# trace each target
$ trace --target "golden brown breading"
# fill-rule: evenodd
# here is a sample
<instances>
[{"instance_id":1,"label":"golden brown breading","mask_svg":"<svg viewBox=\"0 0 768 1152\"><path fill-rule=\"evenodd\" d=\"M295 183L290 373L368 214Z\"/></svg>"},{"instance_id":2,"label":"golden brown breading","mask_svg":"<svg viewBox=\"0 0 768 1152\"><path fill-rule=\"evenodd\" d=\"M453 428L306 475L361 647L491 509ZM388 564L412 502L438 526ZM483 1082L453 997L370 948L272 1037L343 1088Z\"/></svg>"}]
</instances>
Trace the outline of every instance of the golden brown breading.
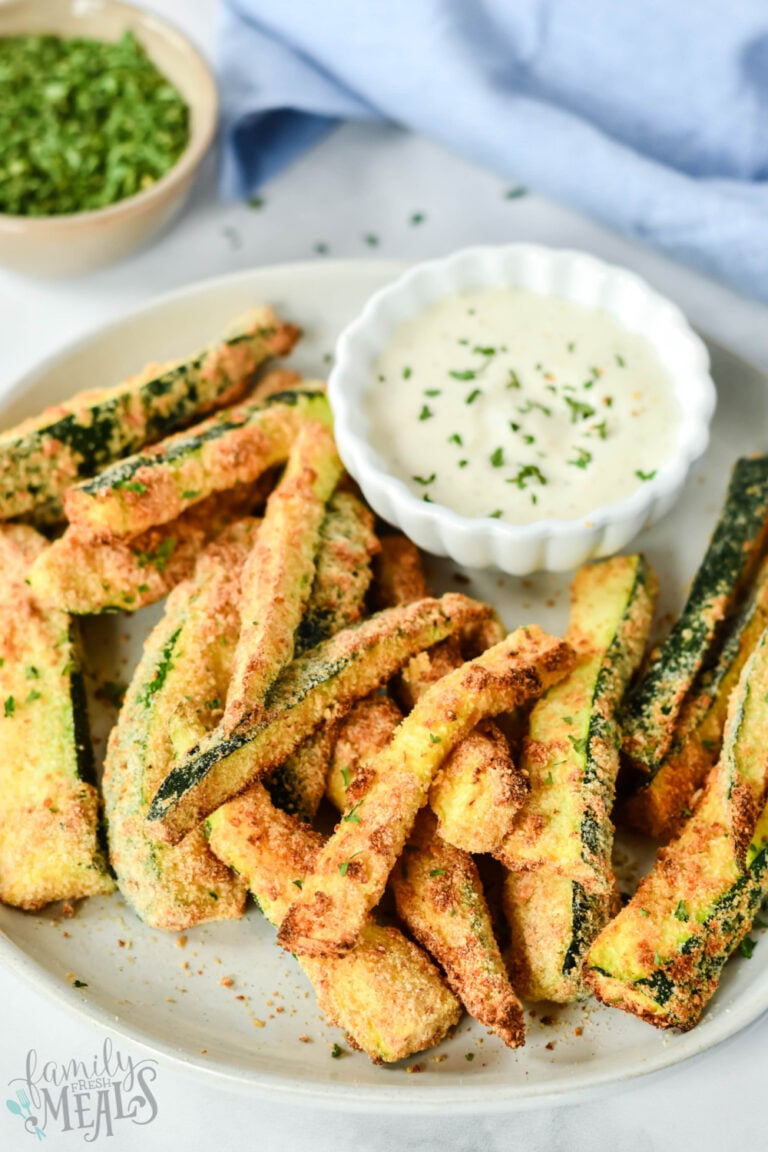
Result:
<instances>
[{"instance_id":1,"label":"golden brown breading","mask_svg":"<svg viewBox=\"0 0 768 1152\"><path fill-rule=\"evenodd\" d=\"M456 593L447 593L438 600L427 599L408 606L386 610L344 631L292 662L270 691L268 710L263 720L228 737L218 728L167 776L156 795L147 816L157 835L174 843L221 804L243 790L252 780L284 762L319 724L341 717L358 700L389 679L410 657L491 612L487 606Z\"/></svg>"},{"instance_id":2,"label":"golden brown breading","mask_svg":"<svg viewBox=\"0 0 768 1152\"><path fill-rule=\"evenodd\" d=\"M526 776L515 766L507 742L496 722L488 720L466 736L448 758L433 780L430 791L430 804L439 821L439 833L447 842L468 852L492 852L511 830L515 816L527 794ZM376 565L378 598L384 605L403 604L429 594L418 549L404 536L383 537L380 557ZM400 676L400 694L407 708L411 708L429 687L463 662L458 636L450 639L411 660ZM493 643L498 643L504 636L493 637Z\"/></svg>"},{"instance_id":3,"label":"golden brown breading","mask_svg":"<svg viewBox=\"0 0 768 1152\"><path fill-rule=\"evenodd\" d=\"M244 721L254 721L264 714L264 701L268 690L294 656L294 639L312 590L321 527L326 514L326 506L343 470L331 432L320 423L311 420L301 427L292 446L285 473L268 499L257 540L243 570L240 613L241 625L223 719L224 732L230 733Z\"/></svg>"},{"instance_id":4,"label":"golden brown breading","mask_svg":"<svg viewBox=\"0 0 768 1152\"><path fill-rule=\"evenodd\" d=\"M319 1005L331 1022L349 1033L351 1042L366 1052L375 1063L396 1061L440 1042L459 1017L461 1008L423 952L394 927L381 927L368 920L356 948L343 957L320 960L301 956L297 959L315 988ZM275 809L262 785L258 783L211 815L208 822L210 847L226 863L237 870L255 896L267 919L279 926L304 875L311 869L323 837L293 816Z\"/></svg>"},{"instance_id":5,"label":"golden brown breading","mask_svg":"<svg viewBox=\"0 0 768 1152\"><path fill-rule=\"evenodd\" d=\"M535 696L568 672L573 662L572 649L533 626L513 632L504 642L443 678L425 694L374 763L375 774L370 789L352 821L348 812L317 858L316 866L281 926L280 941L289 950L308 955L341 955L355 944L368 910L380 899L388 877L404 845L417 812L424 803L435 772L452 748L486 716L514 707Z\"/></svg>"},{"instance_id":6,"label":"golden brown breading","mask_svg":"<svg viewBox=\"0 0 768 1152\"><path fill-rule=\"evenodd\" d=\"M29 573L29 582L41 604L77 614L92 614L115 610L134 611L157 601L183 580L191 576L201 549L231 522L252 510L262 499L261 481L212 495L190 508L176 520L152 529L133 539L115 539L109 542L95 542L71 527L38 558Z\"/></svg>"}]
</instances>

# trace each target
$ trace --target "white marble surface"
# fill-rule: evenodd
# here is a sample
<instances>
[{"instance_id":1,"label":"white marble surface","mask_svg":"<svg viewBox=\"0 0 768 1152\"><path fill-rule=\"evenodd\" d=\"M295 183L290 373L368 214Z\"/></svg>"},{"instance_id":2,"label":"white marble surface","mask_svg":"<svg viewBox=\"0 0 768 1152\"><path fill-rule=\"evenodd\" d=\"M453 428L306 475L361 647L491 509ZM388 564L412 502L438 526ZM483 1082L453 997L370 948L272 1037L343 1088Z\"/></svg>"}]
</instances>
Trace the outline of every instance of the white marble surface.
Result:
<instances>
[{"instance_id":1,"label":"white marble surface","mask_svg":"<svg viewBox=\"0 0 768 1152\"><path fill-rule=\"evenodd\" d=\"M157 294L195 280L259 264L316 258L322 275L321 244L334 257L384 256L418 258L440 254L465 244L523 239L580 247L634 268L678 302L696 325L768 370L768 309L537 197L505 198L506 186L494 177L396 129L349 126L337 132L263 191L264 206L259 210L217 201L213 162L208 165L184 219L153 247L119 266L76 281L49 283L25 281L0 272L0 390L7 388L20 373L68 341ZM159 1114L148 1127L136 1127L126 1120L96 1140L119 1152L153 1152L173 1146L193 1152L203 1148L262 1149L272 1152L386 1152L403 1149L500 1152L511 1147L570 1152L656 1152L673 1147L707 1152L734 1147L762 1148L760 1107L768 1057L768 1020L763 1019L726 1045L664 1077L635 1085L601 1101L492 1118L365 1117L283 1107L190 1075L162 1060L155 1086ZM86 1059L101 1048L105 1035L49 1003L8 973L0 972L0 1101L8 1081L21 1074L29 1048L48 1060ZM211 48L213 0L156 0L150 5L183 25L206 48ZM30 1146L19 1119L1 1106L0 1149L12 1152ZM78 1147L84 1133L53 1131L46 1138L50 1149ZM119 1048L140 1060L141 1049L116 1039Z\"/></svg>"}]
</instances>

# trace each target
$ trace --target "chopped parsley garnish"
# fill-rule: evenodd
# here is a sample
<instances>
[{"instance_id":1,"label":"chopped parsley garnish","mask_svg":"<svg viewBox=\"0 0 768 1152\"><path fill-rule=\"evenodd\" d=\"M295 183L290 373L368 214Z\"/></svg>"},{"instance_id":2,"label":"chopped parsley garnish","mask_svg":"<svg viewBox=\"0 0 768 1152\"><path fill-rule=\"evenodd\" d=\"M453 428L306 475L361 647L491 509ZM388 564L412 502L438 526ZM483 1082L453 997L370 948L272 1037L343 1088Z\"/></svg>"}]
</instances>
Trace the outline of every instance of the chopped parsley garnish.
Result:
<instances>
[{"instance_id":1,"label":"chopped parsley garnish","mask_svg":"<svg viewBox=\"0 0 768 1152\"><path fill-rule=\"evenodd\" d=\"M4 704L4 715L6 718L13 717L15 713L16 705L15 698L11 695L6 698Z\"/></svg>"},{"instance_id":2,"label":"chopped parsley garnish","mask_svg":"<svg viewBox=\"0 0 768 1152\"><path fill-rule=\"evenodd\" d=\"M358 810L364 801L361 800L347 813L343 815L342 819L346 822L358 824L360 823L360 818L358 814Z\"/></svg>"},{"instance_id":3,"label":"chopped parsley garnish","mask_svg":"<svg viewBox=\"0 0 768 1152\"><path fill-rule=\"evenodd\" d=\"M411 377L412 373L412 369L407 366L403 368L402 375L403 379L407 380Z\"/></svg>"},{"instance_id":4,"label":"chopped parsley garnish","mask_svg":"<svg viewBox=\"0 0 768 1152\"><path fill-rule=\"evenodd\" d=\"M506 386L507 389L512 389L519 390L521 387L521 383L518 375L514 369L508 369L508 376Z\"/></svg>"},{"instance_id":5,"label":"chopped parsley garnish","mask_svg":"<svg viewBox=\"0 0 768 1152\"><path fill-rule=\"evenodd\" d=\"M446 874L446 868L435 868L430 871L429 875L433 878L442 876Z\"/></svg>"},{"instance_id":6,"label":"chopped parsley garnish","mask_svg":"<svg viewBox=\"0 0 768 1152\"><path fill-rule=\"evenodd\" d=\"M625 367L625 360L620 354L616 354L615 358L616 362L619 367Z\"/></svg>"},{"instance_id":7,"label":"chopped parsley garnish","mask_svg":"<svg viewBox=\"0 0 768 1152\"><path fill-rule=\"evenodd\" d=\"M118 480L114 486L116 489L120 489L135 493L140 495L146 493L147 489L145 484L136 481L126 480Z\"/></svg>"},{"instance_id":8,"label":"chopped parsley garnish","mask_svg":"<svg viewBox=\"0 0 768 1152\"><path fill-rule=\"evenodd\" d=\"M341 770L341 774L343 782L345 788L349 787L350 781L350 772L348 767L343 767Z\"/></svg>"},{"instance_id":9,"label":"chopped parsley garnish","mask_svg":"<svg viewBox=\"0 0 768 1152\"><path fill-rule=\"evenodd\" d=\"M536 401L530 399L526 401L525 406L518 407L517 411L522 414L525 415L535 410L539 410L546 416L551 418L552 412L550 408Z\"/></svg>"},{"instance_id":10,"label":"chopped parsley garnish","mask_svg":"<svg viewBox=\"0 0 768 1152\"><path fill-rule=\"evenodd\" d=\"M529 481L543 485L547 485L547 479L541 471L539 466L528 464L521 467L516 476L507 480L507 483L514 484L521 490L525 490Z\"/></svg>"},{"instance_id":11,"label":"chopped parsley garnish","mask_svg":"<svg viewBox=\"0 0 768 1152\"><path fill-rule=\"evenodd\" d=\"M449 438L449 443L453 443L459 446L463 446L463 441L461 435L457 433L453 433Z\"/></svg>"},{"instance_id":12,"label":"chopped parsley garnish","mask_svg":"<svg viewBox=\"0 0 768 1152\"><path fill-rule=\"evenodd\" d=\"M751 958L757 945L758 942L747 936L739 944L739 953L746 958Z\"/></svg>"},{"instance_id":13,"label":"chopped parsley garnish","mask_svg":"<svg viewBox=\"0 0 768 1152\"><path fill-rule=\"evenodd\" d=\"M574 460L567 460L568 464L585 470L593 458L592 453L581 447L576 447L577 458Z\"/></svg>"},{"instance_id":14,"label":"chopped parsley garnish","mask_svg":"<svg viewBox=\"0 0 768 1152\"><path fill-rule=\"evenodd\" d=\"M433 417L434 413L433 412L428 405L424 404L421 409L419 416L419 421L424 421L428 419Z\"/></svg>"},{"instance_id":15,"label":"chopped parsley garnish","mask_svg":"<svg viewBox=\"0 0 768 1152\"><path fill-rule=\"evenodd\" d=\"M476 376L475 370L465 370L463 371L450 371L449 376L457 380L464 382L474 380Z\"/></svg>"},{"instance_id":16,"label":"chopped parsley garnish","mask_svg":"<svg viewBox=\"0 0 768 1152\"><path fill-rule=\"evenodd\" d=\"M600 439L605 440L607 437L607 423L605 419L599 423L593 426L592 430Z\"/></svg>"},{"instance_id":17,"label":"chopped parsley garnish","mask_svg":"<svg viewBox=\"0 0 768 1152\"><path fill-rule=\"evenodd\" d=\"M79 979L75 979L73 982L73 986L76 988L84 988L89 987L87 983Z\"/></svg>"},{"instance_id":18,"label":"chopped parsley garnish","mask_svg":"<svg viewBox=\"0 0 768 1152\"><path fill-rule=\"evenodd\" d=\"M436 473L434 471L430 476L426 477L422 477L417 475L412 476L413 481L423 486L427 486L431 484L435 481L436 477Z\"/></svg>"},{"instance_id":19,"label":"chopped parsley garnish","mask_svg":"<svg viewBox=\"0 0 768 1152\"><path fill-rule=\"evenodd\" d=\"M424 395L432 398L438 396L442 394L442 389L424 389Z\"/></svg>"},{"instance_id":20,"label":"chopped parsley garnish","mask_svg":"<svg viewBox=\"0 0 768 1152\"><path fill-rule=\"evenodd\" d=\"M417 226L424 222L425 218L424 214L420 212L416 212L411 214L409 222L413 226Z\"/></svg>"},{"instance_id":21,"label":"chopped parsley garnish","mask_svg":"<svg viewBox=\"0 0 768 1152\"><path fill-rule=\"evenodd\" d=\"M468 406L474 403L474 402L482 393L481 389L477 388L472 390L466 398L465 402Z\"/></svg>"},{"instance_id":22,"label":"chopped parsley garnish","mask_svg":"<svg viewBox=\"0 0 768 1152\"><path fill-rule=\"evenodd\" d=\"M581 420L587 419L595 415L595 409L590 405L578 401L567 395L564 399L570 410L571 418L571 423L577 423Z\"/></svg>"},{"instance_id":23,"label":"chopped parsley garnish","mask_svg":"<svg viewBox=\"0 0 768 1152\"><path fill-rule=\"evenodd\" d=\"M25 700L25 704L31 703L42 698L42 693L36 689L32 689L27 696Z\"/></svg>"},{"instance_id":24,"label":"chopped parsley garnish","mask_svg":"<svg viewBox=\"0 0 768 1152\"><path fill-rule=\"evenodd\" d=\"M499 519L503 516L503 511L501 509L497 509L492 512L488 514L488 518L492 518Z\"/></svg>"},{"instance_id":25,"label":"chopped parsley garnish","mask_svg":"<svg viewBox=\"0 0 768 1152\"><path fill-rule=\"evenodd\" d=\"M680 900L675 910L674 915L676 919L683 922L687 922L689 918L689 913L684 901Z\"/></svg>"},{"instance_id":26,"label":"chopped parsley garnish","mask_svg":"<svg viewBox=\"0 0 768 1152\"><path fill-rule=\"evenodd\" d=\"M353 859L361 854L362 850L354 853L346 860L342 862L339 866L339 872L342 877L345 877L347 874L349 865Z\"/></svg>"},{"instance_id":27,"label":"chopped parsley garnish","mask_svg":"<svg viewBox=\"0 0 768 1152\"><path fill-rule=\"evenodd\" d=\"M504 462L504 455L503 448L499 447L498 446L490 456L490 462L493 467L497 468L503 466Z\"/></svg>"},{"instance_id":28,"label":"chopped parsley garnish","mask_svg":"<svg viewBox=\"0 0 768 1152\"><path fill-rule=\"evenodd\" d=\"M524 197L527 193L527 189L523 186L516 186L506 190L504 194L504 199L509 200L515 200Z\"/></svg>"},{"instance_id":29,"label":"chopped parsley garnish","mask_svg":"<svg viewBox=\"0 0 768 1152\"><path fill-rule=\"evenodd\" d=\"M375 234L369 233L363 237L364 241L367 245L371 247L375 247L379 245L380 241L379 237Z\"/></svg>"},{"instance_id":30,"label":"chopped parsley garnish","mask_svg":"<svg viewBox=\"0 0 768 1152\"><path fill-rule=\"evenodd\" d=\"M492 347L475 346L472 351L476 354L488 357L496 355L497 349Z\"/></svg>"},{"instance_id":31,"label":"chopped parsley garnish","mask_svg":"<svg viewBox=\"0 0 768 1152\"><path fill-rule=\"evenodd\" d=\"M429 734L430 743L437 744L441 743L441 737L433 733Z\"/></svg>"},{"instance_id":32,"label":"chopped parsley garnish","mask_svg":"<svg viewBox=\"0 0 768 1152\"><path fill-rule=\"evenodd\" d=\"M292 884L301 890L303 887L303 880L299 879L293 879Z\"/></svg>"},{"instance_id":33,"label":"chopped parsley garnish","mask_svg":"<svg viewBox=\"0 0 768 1152\"><path fill-rule=\"evenodd\" d=\"M577 754L581 755L586 753L588 744L588 739L584 737L579 738L569 734L568 739L571 743L574 750Z\"/></svg>"},{"instance_id":34,"label":"chopped parsley garnish","mask_svg":"<svg viewBox=\"0 0 768 1152\"><path fill-rule=\"evenodd\" d=\"M330 1052L331 1058L338 1059L343 1055L343 1051L342 1047L338 1043L334 1043L331 1048Z\"/></svg>"},{"instance_id":35,"label":"chopped parsley garnish","mask_svg":"<svg viewBox=\"0 0 768 1152\"><path fill-rule=\"evenodd\" d=\"M635 474L638 479L642 481L649 481L653 479L657 474L657 470L653 470L649 472L645 472L641 470L636 470Z\"/></svg>"}]
</instances>

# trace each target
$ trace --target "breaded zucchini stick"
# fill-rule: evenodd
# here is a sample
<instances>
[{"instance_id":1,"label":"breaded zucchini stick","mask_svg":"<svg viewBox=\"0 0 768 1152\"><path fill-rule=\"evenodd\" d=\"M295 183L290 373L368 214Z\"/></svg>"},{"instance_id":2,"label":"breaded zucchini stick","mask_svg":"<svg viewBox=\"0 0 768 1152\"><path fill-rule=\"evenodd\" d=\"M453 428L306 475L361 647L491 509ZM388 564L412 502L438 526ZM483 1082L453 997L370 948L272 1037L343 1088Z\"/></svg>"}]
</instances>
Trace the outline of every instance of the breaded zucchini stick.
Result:
<instances>
[{"instance_id":1,"label":"breaded zucchini stick","mask_svg":"<svg viewBox=\"0 0 768 1152\"><path fill-rule=\"evenodd\" d=\"M120 460L93 478L69 489L64 496L65 512L71 524L82 534L101 540L116 537L132 537L179 517L184 511L214 493L254 481L275 465L284 463L299 429L306 419L317 419L330 424L328 401L322 393L283 393L265 406L248 402L225 410L182 433L171 436L143 452Z\"/></svg>"},{"instance_id":2,"label":"breaded zucchini stick","mask_svg":"<svg viewBox=\"0 0 768 1152\"><path fill-rule=\"evenodd\" d=\"M641 882L634 897L596 939L586 958L585 980L602 1002L632 1013L661 1028L689 1029L695 1024L718 985L725 962L747 933L768 891L768 810L764 806L755 822L755 806L740 802L738 793L765 798L768 781L764 738L768 725L768 637L765 633L746 665L730 703L721 758L708 779L702 798L678 839L659 852L654 870Z\"/></svg>"},{"instance_id":3,"label":"breaded zucchini stick","mask_svg":"<svg viewBox=\"0 0 768 1152\"><path fill-rule=\"evenodd\" d=\"M191 508L176 520L132 538L101 542L82 536L71 527L38 557L29 574L29 582L40 604L61 609L76 615L118 611L132 612L165 597L174 586L192 575L199 553L231 520L244 516L260 503L263 490L260 481L211 496Z\"/></svg>"},{"instance_id":4,"label":"breaded zucchini stick","mask_svg":"<svg viewBox=\"0 0 768 1152\"><path fill-rule=\"evenodd\" d=\"M491 609L460 594L447 594L439 599L428 599L409 606L384 611L339 634L292 662L270 691L264 719L229 736L218 727L192 751L186 761L172 770L155 795L147 818L154 826L155 834L175 843L221 804L230 799L257 778L283 763L320 723L341 717L356 700L363 698L388 679L413 655L488 614Z\"/></svg>"},{"instance_id":5,"label":"breaded zucchini stick","mask_svg":"<svg viewBox=\"0 0 768 1152\"><path fill-rule=\"evenodd\" d=\"M499 1035L507 1045L514 1048L524 1043L525 1029L522 1009L511 984L497 943L478 870L469 854L444 842L438 835L435 817L426 809L421 810L391 878L398 912L406 927L441 966L448 982L471 1015ZM361 703L340 725L335 754L339 766L332 769L332 792L339 798L339 809L354 821L372 776L366 764L387 746L403 716L391 700L373 698Z\"/></svg>"},{"instance_id":6,"label":"breaded zucchini stick","mask_svg":"<svg viewBox=\"0 0 768 1152\"><path fill-rule=\"evenodd\" d=\"M260 532L243 571L240 614L241 627L223 719L224 730L229 734L239 725L263 716L266 693L294 656L294 638L310 596L315 575L315 563L326 506L343 470L331 431L318 421L307 421L298 431L284 474L267 501Z\"/></svg>"},{"instance_id":7,"label":"breaded zucchini stick","mask_svg":"<svg viewBox=\"0 0 768 1152\"><path fill-rule=\"evenodd\" d=\"M75 637L67 614L40 609L25 582L30 566L47 544L31 527L4 524L0 530L0 567L4 576L0 588L0 861L0 901L32 911L56 900L108 893L114 888L98 838L99 800L95 786L85 697Z\"/></svg>"},{"instance_id":8,"label":"breaded zucchini stick","mask_svg":"<svg viewBox=\"0 0 768 1152\"><path fill-rule=\"evenodd\" d=\"M630 678L642 659L653 613L656 589L655 577L642 556L616 556L579 569L571 585L571 613L567 638L579 656L575 669L536 703L531 713L522 762L530 777L531 792L512 832L496 854L510 872L504 884L504 904L512 935L512 973L517 986L528 999L566 1002L585 995L580 973L581 961L589 945L615 910L615 882L611 861L613 838L612 810L619 764L617 711Z\"/></svg>"},{"instance_id":9,"label":"breaded zucchini stick","mask_svg":"<svg viewBox=\"0 0 768 1152\"><path fill-rule=\"evenodd\" d=\"M751 582L768 542L768 456L739 459L733 470L724 506L682 612L666 640L653 655L641 678L628 695L622 711L623 751L637 773L653 776L670 748L682 704L707 658L718 646L723 623Z\"/></svg>"},{"instance_id":10,"label":"breaded zucchini stick","mask_svg":"<svg viewBox=\"0 0 768 1152\"><path fill-rule=\"evenodd\" d=\"M0 518L19 516L62 495L69 486L115 460L177 430L196 417L235 401L244 393L254 371L268 357L288 353L298 337L298 329L280 322L270 308L258 307L236 322L223 340L213 343L191 359L164 366L151 365L138 375L110 388L81 393L0 435Z\"/></svg>"},{"instance_id":11,"label":"breaded zucchini stick","mask_svg":"<svg viewBox=\"0 0 768 1152\"><path fill-rule=\"evenodd\" d=\"M244 910L245 888L210 852L202 828L197 827L176 847L156 842L148 833L145 819L151 796L174 762L173 727L178 709L197 714L204 729L219 719L239 626L238 605L241 572L257 531L257 522L245 520L232 525L200 557L193 578L176 587L169 597L164 615L151 634L109 741L103 783L111 859L121 891L140 917L153 927L178 931L206 921L239 917Z\"/></svg>"},{"instance_id":12,"label":"breaded zucchini stick","mask_svg":"<svg viewBox=\"0 0 768 1152\"><path fill-rule=\"evenodd\" d=\"M295 655L300 655L363 618L366 594L372 577L371 557L380 548L373 530L373 515L353 493L337 489L330 501L321 527L314 582L305 613L301 620L294 639ZM335 736L334 725L323 725L267 780L266 785L276 806L305 820L312 820L323 797Z\"/></svg>"},{"instance_id":13,"label":"breaded zucchini stick","mask_svg":"<svg viewBox=\"0 0 768 1152\"><path fill-rule=\"evenodd\" d=\"M364 800L355 813L357 821L344 818L318 856L316 864L280 928L279 942L290 950L305 955L341 955L353 947L369 910L377 903L408 836L419 808L425 803L433 776L449 752L482 718L515 707L536 696L568 672L574 660L569 646L532 626L512 633L506 640L432 685L399 727L393 739L372 765L374 776Z\"/></svg>"},{"instance_id":14,"label":"breaded zucchini stick","mask_svg":"<svg viewBox=\"0 0 768 1152\"><path fill-rule=\"evenodd\" d=\"M460 1006L424 953L393 927L380 927L368 918L356 947L341 958L296 957L315 990L321 1008L331 1023L349 1033L350 1040L376 1063L396 1061L439 1043L460 1018ZM278 927L323 842L322 836L290 815L275 809L262 785L256 783L241 796L218 809L207 821L210 848L242 877L268 919Z\"/></svg>"},{"instance_id":15,"label":"breaded zucchini stick","mask_svg":"<svg viewBox=\"0 0 768 1152\"><path fill-rule=\"evenodd\" d=\"M506 739L494 721L484 721L455 748L436 775L430 789L429 802L438 819L439 833L445 841L469 852L492 852L510 831L516 814L528 791L525 777L514 765ZM429 594L418 550L407 537L389 536L382 539L377 571L378 595L384 606L407 603ZM414 658L400 676L406 705L411 708L431 685L463 662L458 640L454 636L434 650Z\"/></svg>"},{"instance_id":16,"label":"breaded zucchini stick","mask_svg":"<svg viewBox=\"0 0 768 1152\"><path fill-rule=\"evenodd\" d=\"M620 814L621 821L666 843L678 834L694 806L694 798L719 756L729 699L745 663L768 624L768 561L763 563L748 601L729 623L722 649L714 666L705 667L682 707L671 747L656 773L624 801Z\"/></svg>"}]
</instances>

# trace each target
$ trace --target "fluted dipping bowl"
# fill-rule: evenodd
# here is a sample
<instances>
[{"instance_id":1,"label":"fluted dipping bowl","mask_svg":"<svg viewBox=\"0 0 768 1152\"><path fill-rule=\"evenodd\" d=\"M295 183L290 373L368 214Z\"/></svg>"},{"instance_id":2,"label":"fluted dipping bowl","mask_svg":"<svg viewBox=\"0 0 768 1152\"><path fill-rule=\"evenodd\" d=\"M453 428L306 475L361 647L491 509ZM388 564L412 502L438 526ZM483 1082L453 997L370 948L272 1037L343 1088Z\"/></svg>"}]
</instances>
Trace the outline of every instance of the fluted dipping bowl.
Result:
<instances>
[{"instance_id":1,"label":"fluted dipping bowl","mask_svg":"<svg viewBox=\"0 0 768 1152\"><path fill-rule=\"evenodd\" d=\"M678 307L659 294L635 274L581 252L516 243L508 246L471 248L415 267L371 297L360 315L341 333L328 386L340 456L375 511L425 550L473 568L495 568L518 577L540 571L563 571L618 551L670 509L680 493L694 461L706 450L716 399L707 350ZM441 504L423 501L390 471L389 463L373 448L366 400L378 385L375 364L400 325L446 297L486 287L512 287L561 298L588 309L605 311L629 331L643 337L655 350L670 378L680 417L676 447L654 476L624 501L598 507L576 520L547 518L523 526L498 519L462 516Z\"/></svg>"}]
</instances>

